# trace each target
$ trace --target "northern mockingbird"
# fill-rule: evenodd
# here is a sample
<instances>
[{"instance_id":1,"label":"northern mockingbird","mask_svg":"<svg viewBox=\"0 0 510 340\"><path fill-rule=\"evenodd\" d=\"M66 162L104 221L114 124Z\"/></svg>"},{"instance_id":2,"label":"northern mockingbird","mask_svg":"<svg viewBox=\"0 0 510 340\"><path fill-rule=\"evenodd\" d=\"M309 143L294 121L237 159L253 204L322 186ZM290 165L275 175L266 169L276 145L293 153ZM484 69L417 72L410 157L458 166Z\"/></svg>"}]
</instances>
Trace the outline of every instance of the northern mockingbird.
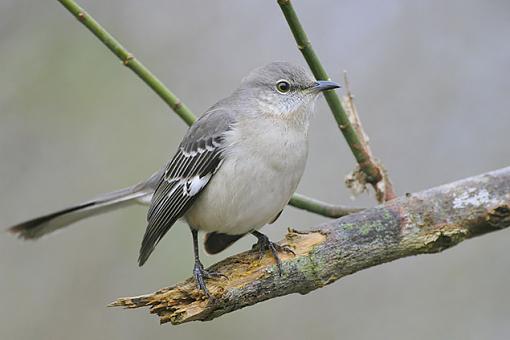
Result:
<instances>
[{"instance_id":1,"label":"northern mockingbird","mask_svg":"<svg viewBox=\"0 0 510 340\"><path fill-rule=\"evenodd\" d=\"M198 287L210 298L204 279L222 274L206 271L199 259L198 240L198 230L206 231L205 248L209 253L218 253L249 232L258 238L257 246L260 252L271 250L281 273L281 267L278 252L286 249L268 240L266 235L256 231L266 224L274 222L289 201L299 182L304 170L308 151L307 134L316 99L322 91L338 88L336 83L329 81L316 81L304 68L284 62L274 62L252 71L231 95L219 101L204 113L188 130L171 161L162 169L140 184L100 196L84 203L13 226L9 230L25 239L35 239L84 218L134 203L149 203L148 225L143 238L138 261L140 266L144 264L160 240L179 218L184 218L192 231L195 260L193 274Z\"/></svg>"}]
</instances>

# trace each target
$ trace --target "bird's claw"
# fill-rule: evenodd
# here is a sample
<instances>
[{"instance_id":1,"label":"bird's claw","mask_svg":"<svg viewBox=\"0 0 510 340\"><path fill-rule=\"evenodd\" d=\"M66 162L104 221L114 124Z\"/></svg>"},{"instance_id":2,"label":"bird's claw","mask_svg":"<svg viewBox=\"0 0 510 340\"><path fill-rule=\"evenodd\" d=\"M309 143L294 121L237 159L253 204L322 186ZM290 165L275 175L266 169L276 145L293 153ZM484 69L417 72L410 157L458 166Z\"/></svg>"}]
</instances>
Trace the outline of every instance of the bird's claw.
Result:
<instances>
[{"instance_id":1,"label":"bird's claw","mask_svg":"<svg viewBox=\"0 0 510 340\"><path fill-rule=\"evenodd\" d=\"M282 266L281 260L278 254L280 252L285 252L290 254L295 255L295 253L289 246L285 245L281 245L277 243L271 242L267 236L262 234L257 234L258 241L251 249L258 249L258 256L260 260L264 255L267 250L270 250L273 257L275 259L279 274L281 276L283 271Z\"/></svg>"},{"instance_id":2,"label":"bird's claw","mask_svg":"<svg viewBox=\"0 0 510 340\"><path fill-rule=\"evenodd\" d=\"M197 289L201 290L204 294L209 300L213 300L213 296L210 293L206 286L205 279L217 278L221 278L228 279L228 277L222 273L211 271L204 269L202 264L200 261L196 261L194 267L193 271L193 275L197 288Z\"/></svg>"}]
</instances>

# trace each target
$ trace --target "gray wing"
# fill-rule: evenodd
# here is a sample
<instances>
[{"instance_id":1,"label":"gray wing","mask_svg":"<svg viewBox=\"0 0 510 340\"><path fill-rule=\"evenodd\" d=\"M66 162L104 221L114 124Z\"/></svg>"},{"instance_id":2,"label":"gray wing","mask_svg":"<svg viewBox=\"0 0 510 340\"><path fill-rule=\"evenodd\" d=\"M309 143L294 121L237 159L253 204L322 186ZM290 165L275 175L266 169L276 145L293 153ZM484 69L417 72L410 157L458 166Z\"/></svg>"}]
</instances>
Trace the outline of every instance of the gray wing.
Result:
<instances>
[{"instance_id":1,"label":"gray wing","mask_svg":"<svg viewBox=\"0 0 510 340\"><path fill-rule=\"evenodd\" d=\"M147 217L148 225L143 238L138 261L140 266L144 264L160 240L172 226L188 209L204 188L221 165L224 137L224 133L230 129L233 122L233 118L230 113L214 107L194 123L182 141L177 152L167 165L153 196Z\"/></svg>"}]
</instances>

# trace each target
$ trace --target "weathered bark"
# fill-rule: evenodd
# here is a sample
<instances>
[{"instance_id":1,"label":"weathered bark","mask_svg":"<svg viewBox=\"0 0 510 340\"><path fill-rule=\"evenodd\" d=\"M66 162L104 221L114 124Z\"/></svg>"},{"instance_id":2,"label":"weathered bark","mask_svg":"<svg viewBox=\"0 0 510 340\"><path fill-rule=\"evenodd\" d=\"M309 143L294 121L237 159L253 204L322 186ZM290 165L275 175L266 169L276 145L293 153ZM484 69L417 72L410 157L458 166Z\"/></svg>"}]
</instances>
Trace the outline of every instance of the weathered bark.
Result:
<instances>
[{"instance_id":1,"label":"weathered bark","mask_svg":"<svg viewBox=\"0 0 510 340\"><path fill-rule=\"evenodd\" d=\"M229 279L208 280L208 287L215 298L214 302L209 301L197 290L193 281L189 279L172 287L162 289L152 294L135 297L118 299L110 306L122 306L127 308L150 307L150 312L159 314L161 323L169 322L176 324L197 320L210 320L229 312L272 298L293 293L305 294L335 281L342 277L366 268L411 255L439 252L469 238L510 226L510 167L395 199L379 206L326 223L306 232L289 231L282 243L286 244L294 250L295 254L281 254L284 272L280 277L270 253L259 260L255 252L248 251L226 259L213 266L213 270L224 273Z\"/></svg>"}]
</instances>

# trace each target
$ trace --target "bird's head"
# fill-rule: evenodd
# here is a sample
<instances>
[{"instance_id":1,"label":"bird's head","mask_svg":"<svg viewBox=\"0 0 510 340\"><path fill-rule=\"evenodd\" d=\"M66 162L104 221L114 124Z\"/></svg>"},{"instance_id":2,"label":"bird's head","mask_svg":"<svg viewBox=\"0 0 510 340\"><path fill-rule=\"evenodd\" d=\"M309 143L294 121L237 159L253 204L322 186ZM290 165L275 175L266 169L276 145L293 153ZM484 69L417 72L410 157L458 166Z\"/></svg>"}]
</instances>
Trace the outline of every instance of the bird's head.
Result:
<instances>
[{"instance_id":1,"label":"bird's head","mask_svg":"<svg viewBox=\"0 0 510 340\"><path fill-rule=\"evenodd\" d=\"M307 71L302 67L286 62L273 62L252 71L248 76L244 78L239 89L243 92L247 92L256 102L255 104L264 115L280 118L292 121L298 121L307 123L313 110L315 100L322 91L330 90L341 87L338 84L330 81L318 81Z\"/></svg>"}]
</instances>

